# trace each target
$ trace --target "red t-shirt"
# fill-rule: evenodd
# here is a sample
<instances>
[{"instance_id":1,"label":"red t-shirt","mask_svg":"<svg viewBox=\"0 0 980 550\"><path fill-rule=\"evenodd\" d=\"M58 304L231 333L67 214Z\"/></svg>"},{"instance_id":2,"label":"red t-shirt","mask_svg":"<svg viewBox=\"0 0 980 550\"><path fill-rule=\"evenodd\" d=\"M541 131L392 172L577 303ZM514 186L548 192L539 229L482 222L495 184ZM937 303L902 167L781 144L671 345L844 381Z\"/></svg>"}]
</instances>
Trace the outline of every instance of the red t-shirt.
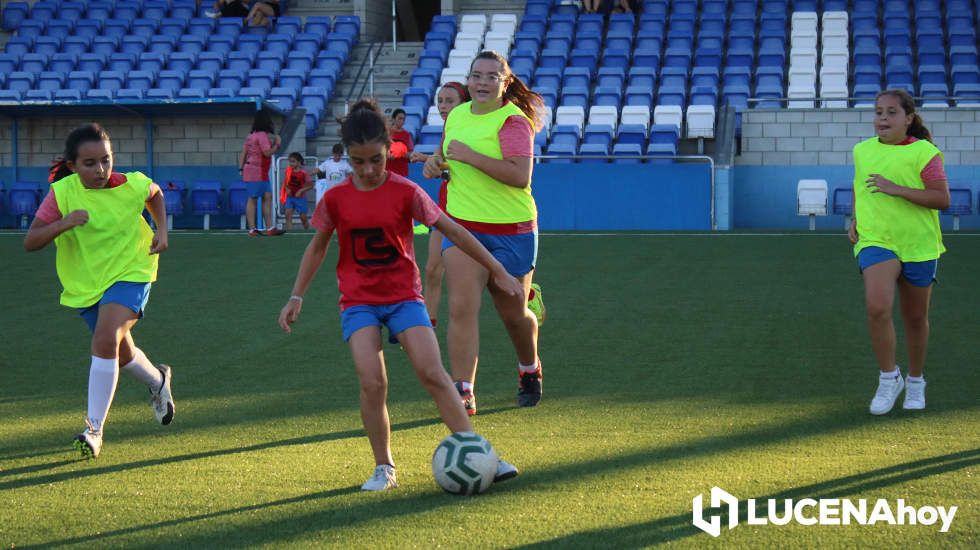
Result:
<instances>
[{"instance_id":1,"label":"red t-shirt","mask_svg":"<svg viewBox=\"0 0 980 550\"><path fill-rule=\"evenodd\" d=\"M286 181L287 193L289 197L301 197L300 190L304 187L308 185L308 175L304 170L300 169L290 170L290 177L288 181Z\"/></svg>"},{"instance_id":2,"label":"red t-shirt","mask_svg":"<svg viewBox=\"0 0 980 550\"><path fill-rule=\"evenodd\" d=\"M405 130L392 130L390 136L392 141L403 143L407 150L402 154L397 153L393 150L393 158L389 159L387 163L387 168L396 174L407 177L409 169L409 156L414 147L413 141L410 133Z\"/></svg>"},{"instance_id":3,"label":"red t-shirt","mask_svg":"<svg viewBox=\"0 0 980 550\"><path fill-rule=\"evenodd\" d=\"M342 310L355 305L380 305L423 300L420 274L415 261L414 249L413 219L425 225L433 225L443 213L419 186L389 170L387 180L377 188L367 191L358 190L349 177L326 192L314 211L312 225L318 230L329 234L336 229L339 243L339 258L336 269L340 298L339 302Z\"/></svg>"}]
</instances>

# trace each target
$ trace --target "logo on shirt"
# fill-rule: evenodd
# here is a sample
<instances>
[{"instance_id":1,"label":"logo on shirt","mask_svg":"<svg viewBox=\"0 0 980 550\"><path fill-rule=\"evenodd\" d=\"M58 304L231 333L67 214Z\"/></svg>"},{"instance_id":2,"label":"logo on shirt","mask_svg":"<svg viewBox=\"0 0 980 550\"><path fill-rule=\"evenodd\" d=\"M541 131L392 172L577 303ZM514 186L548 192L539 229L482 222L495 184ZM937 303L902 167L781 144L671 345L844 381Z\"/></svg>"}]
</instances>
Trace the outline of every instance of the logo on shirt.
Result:
<instances>
[{"instance_id":1,"label":"logo on shirt","mask_svg":"<svg viewBox=\"0 0 980 550\"><path fill-rule=\"evenodd\" d=\"M399 255L397 249L386 240L383 228L364 228L351 230L352 251L354 261L360 265L367 267L376 267L390 264L395 262Z\"/></svg>"}]
</instances>

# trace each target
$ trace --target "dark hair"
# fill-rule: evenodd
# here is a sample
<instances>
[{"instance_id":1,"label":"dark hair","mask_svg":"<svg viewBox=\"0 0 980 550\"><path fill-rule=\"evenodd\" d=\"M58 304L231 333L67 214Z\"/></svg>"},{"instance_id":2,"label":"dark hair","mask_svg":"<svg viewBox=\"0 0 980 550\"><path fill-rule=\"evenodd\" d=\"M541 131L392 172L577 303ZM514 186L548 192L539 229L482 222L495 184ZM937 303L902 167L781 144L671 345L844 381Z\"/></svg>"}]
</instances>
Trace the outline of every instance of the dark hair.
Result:
<instances>
[{"instance_id":1,"label":"dark hair","mask_svg":"<svg viewBox=\"0 0 980 550\"><path fill-rule=\"evenodd\" d=\"M918 139L923 139L932 142L932 138L931 134L920 115L916 112L913 98L905 89L888 89L877 93L875 101L876 105L879 98L886 95L892 96L898 99L900 106L907 115L912 115L912 121L907 130L907 134Z\"/></svg>"},{"instance_id":2,"label":"dark hair","mask_svg":"<svg viewBox=\"0 0 980 550\"><path fill-rule=\"evenodd\" d=\"M344 148L343 144L339 143L336 143L332 148L332 153L334 154L338 154L342 155L344 152Z\"/></svg>"},{"instance_id":3,"label":"dark hair","mask_svg":"<svg viewBox=\"0 0 980 550\"><path fill-rule=\"evenodd\" d=\"M392 110L391 118L394 119L400 114L404 115L408 115L407 114L405 110L400 108L396 108L393 112Z\"/></svg>"},{"instance_id":4,"label":"dark hair","mask_svg":"<svg viewBox=\"0 0 980 550\"><path fill-rule=\"evenodd\" d=\"M346 117L341 127L341 136L343 144L348 147L354 144L381 143L388 147L391 143L387 124L377 104L373 98L364 98L355 103Z\"/></svg>"},{"instance_id":5,"label":"dark hair","mask_svg":"<svg viewBox=\"0 0 980 550\"><path fill-rule=\"evenodd\" d=\"M471 64L470 71L477 60L482 59L496 60L501 66L502 77L508 77L509 81L503 93L503 98L514 104L531 120L533 129L536 130L542 127L540 116L544 109L544 102L542 96L529 89L522 80L513 74L506 59L496 51L484 50L477 55Z\"/></svg>"},{"instance_id":6,"label":"dark hair","mask_svg":"<svg viewBox=\"0 0 980 550\"><path fill-rule=\"evenodd\" d=\"M443 89L448 88L453 90L457 92L460 97L461 102L466 102L471 100L469 93L467 88L461 83L452 81L445 83L442 87Z\"/></svg>"},{"instance_id":7,"label":"dark hair","mask_svg":"<svg viewBox=\"0 0 980 550\"><path fill-rule=\"evenodd\" d=\"M302 165L304 163L304 159L302 155L298 152L291 152L288 156L288 158L296 160L298 163Z\"/></svg>"},{"instance_id":8,"label":"dark hair","mask_svg":"<svg viewBox=\"0 0 980 550\"><path fill-rule=\"evenodd\" d=\"M258 132L262 132L275 133L275 129L271 114L268 110L262 109L256 112L251 129L251 133Z\"/></svg>"},{"instance_id":9,"label":"dark hair","mask_svg":"<svg viewBox=\"0 0 980 550\"><path fill-rule=\"evenodd\" d=\"M52 181L57 181L72 174L72 170L68 168L67 164L69 161L73 163L77 160L79 147L84 143L95 142L110 141L110 137L107 131L95 122L79 127L70 132L66 139L63 160L56 166L51 166L54 172Z\"/></svg>"}]
</instances>

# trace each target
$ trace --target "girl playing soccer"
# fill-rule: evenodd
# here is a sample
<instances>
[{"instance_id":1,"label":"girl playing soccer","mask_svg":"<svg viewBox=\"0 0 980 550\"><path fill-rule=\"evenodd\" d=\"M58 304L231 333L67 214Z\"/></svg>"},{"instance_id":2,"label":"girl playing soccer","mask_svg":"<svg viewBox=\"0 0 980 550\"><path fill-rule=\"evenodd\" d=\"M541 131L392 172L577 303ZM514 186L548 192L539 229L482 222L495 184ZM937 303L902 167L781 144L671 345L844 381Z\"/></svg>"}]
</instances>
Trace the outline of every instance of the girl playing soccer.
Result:
<instances>
[{"instance_id":1,"label":"girl playing soccer","mask_svg":"<svg viewBox=\"0 0 980 550\"><path fill-rule=\"evenodd\" d=\"M75 129L67 137L64 156L65 162L40 207L24 241L26 251L40 250L54 240L57 248L56 267L63 288L61 304L78 309L92 333L88 396L87 429L76 437L75 445L83 456L94 458L101 453L104 426L116 387L120 370L127 372L149 387L150 402L158 421L166 426L172 421L175 409L171 393L171 368L165 365L154 365L134 341L130 330L142 316L149 296L151 284L156 278L159 253L169 248L164 196L159 187L140 172L114 173L112 148L108 133L95 123ZM158 227L155 234L141 215L146 207Z\"/></svg>"},{"instance_id":2,"label":"girl playing soccer","mask_svg":"<svg viewBox=\"0 0 980 550\"><path fill-rule=\"evenodd\" d=\"M854 185L855 215L848 232L863 276L871 344L880 370L879 385L870 406L870 414L881 415L890 412L900 392L905 389L904 409L916 410L925 409L925 383L923 372L929 333L928 312L932 286L937 272L938 258L944 252L937 210L948 208L950 199L941 153L931 142L931 135L916 112L912 97L903 90L887 90L877 94L874 121L876 136L857 144L853 150L855 169ZM908 357L908 378L904 380L896 363L896 338L892 312L896 287L899 293Z\"/></svg>"},{"instance_id":3,"label":"girl playing soccer","mask_svg":"<svg viewBox=\"0 0 980 550\"><path fill-rule=\"evenodd\" d=\"M472 427L451 380L442 366L438 344L421 297L421 280L414 260L412 220L436 227L487 270L501 291L513 296L521 294L521 285L466 231L446 216L418 185L385 169L390 138L385 120L373 100L358 101L342 125L341 132L354 172L350 178L328 190L314 211L312 223L316 231L303 256L292 291L278 318L279 325L288 333L301 312L303 296L324 259L332 233L337 230L340 253L336 270L339 289L343 338L349 343L360 384L361 415L377 466L361 490L382 491L397 485L390 445L390 424L386 405L387 381L383 356L381 326L385 325L406 351L420 381L433 398L445 424L453 432L472 431ZM502 461L498 464L497 481L518 475L514 467Z\"/></svg>"},{"instance_id":4,"label":"girl playing soccer","mask_svg":"<svg viewBox=\"0 0 980 550\"><path fill-rule=\"evenodd\" d=\"M307 199L305 194L314 187L309 181L308 174L302 169L304 160L301 154L297 152L291 152L288 158L288 166L284 179L281 198L284 205L284 212L286 223L286 230L292 230L293 224L293 213L295 212L299 214L304 230L309 228Z\"/></svg>"},{"instance_id":5,"label":"girl playing soccer","mask_svg":"<svg viewBox=\"0 0 980 550\"><path fill-rule=\"evenodd\" d=\"M448 332L449 354L452 374L469 414L476 412L474 389L479 349L479 312L484 288L489 289L499 316L504 323L517 354L519 379L517 401L519 406L537 406L542 394L542 372L538 352L538 320L528 306L537 254L536 205L530 189L533 164L533 139L538 116L543 110L543 100L511 72L505 58L493 51L483 51L472 62L468 82L471 101L453 109L446 121L442 148L425 162L423 173L427 178L438 177L447 162L452 184L448 185L447 212L492 252L523 285L523 292L515 297L498 287L486 269L475 262L447 240L443 240L443 253L449 289L450 322Z\"/></svg>"}]
</instances>

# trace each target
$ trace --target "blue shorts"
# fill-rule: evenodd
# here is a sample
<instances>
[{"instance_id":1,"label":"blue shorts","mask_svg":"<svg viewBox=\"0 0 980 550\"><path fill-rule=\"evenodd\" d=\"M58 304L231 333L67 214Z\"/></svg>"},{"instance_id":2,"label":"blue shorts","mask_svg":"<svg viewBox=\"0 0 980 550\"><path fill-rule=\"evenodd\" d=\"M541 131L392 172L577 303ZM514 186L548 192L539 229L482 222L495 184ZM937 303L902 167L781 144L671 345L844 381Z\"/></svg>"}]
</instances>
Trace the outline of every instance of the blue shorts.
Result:
<instances>
[{"instance_id":1,"label":"blue shorts","mask_svg":"<svg viewBox=\"0 0 980 550\"><path fill-rule=\"evenodd\" d=\"M473 236L504 266L508 273L516 277L520 277L530 272L535 268L538 245L538 234L536 230L527 233L508 235L499 235L470 231ZM456 245L444 236L442 243L442 252Z\"/></svg>"},{"instance_id":2,"label":"blue shorts","mask_svg":"<svg viewBox=\"0 0 980 550\"><path fill-rule=\"evenodd\" d=\"M284 210L293 209L296 213L303 214L308 213L308 205L307 201L305 197L288 197L285 203Z\"/></svg>"},{"instance_id":3,"label":"blue shorts","mask_svg":"<svg viewBox=\"0 0 980 550\"><path fill-rule=\"evenodd\" d=\"M919 262L901 262L901 274L911 285L919 287L929 287L936 279L938 264L938 259ZM898 260L897 256L893 251L880 247L871 246L863 249L858 253L859 268L861 272L871 266L880 263L893 259Z\"/></svg>"},{"instance_id":4,"label":"blue shorts","mask_svg":"<svg viewBox=\"0 0 980 550\"><path fill-rule=\"evenodd\" d=\"M137 313L138 318L142 318L144 310L150 294L152 283L131 282L121 281L115 283L106 290L100 300L91 306L84 308L78 308L79 314L88 325L93 334L99 317L99 305L111 303L123 305Z\"/></svg>"},{"instance_id":5,"label":"blue shorts","mask_svg":"<svg viewBox=\"0 0 980 550\"><path fill-rule=\"evenodd\" d=\"M360 305L352 306L341 311L341 318L342 332L344 341L348 341L353 333L362 328L369 326L387 326L389 331L389 342L398 343L396 336L405 330L417 326L432 327L425 303L418 301L411 300L392 304L378 305Z\"/></svg>"},{"instance_id":6,"label":"blue shorts","mask_svg":"<svg viewBox=\"0 0 980 550\"><path fill-rule=\"evenodd\" d=\"M271 183L268 181L262 181L260 182L246 182L247 194L249 198L261 198L266 193L271 193Z\"/></svg>"}]
</instances>

